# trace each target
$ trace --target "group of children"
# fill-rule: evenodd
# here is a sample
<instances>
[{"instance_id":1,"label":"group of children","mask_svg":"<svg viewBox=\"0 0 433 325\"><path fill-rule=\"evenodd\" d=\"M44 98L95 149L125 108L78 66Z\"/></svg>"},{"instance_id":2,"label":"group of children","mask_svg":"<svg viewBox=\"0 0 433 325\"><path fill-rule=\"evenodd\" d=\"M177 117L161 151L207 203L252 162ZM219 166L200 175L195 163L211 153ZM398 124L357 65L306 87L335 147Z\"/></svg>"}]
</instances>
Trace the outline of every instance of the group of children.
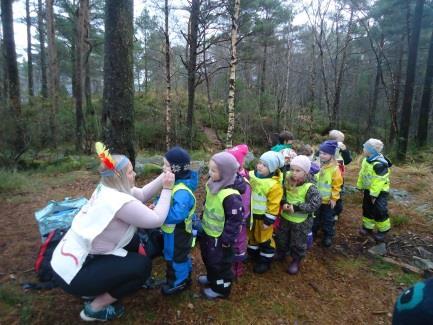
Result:
<instances>
[{"instance_id":1,"label":"group of children","mask_svg":"<svg viewBox=\"0 0 433 325\"><path fill-rule=\"evenodd\" d=\"M248 257L253 263L253 271L260 274L268 271L274 260L284 261L289 254L291 259L287 272L293 275L298 273L303 258L312 242L312 238L317 239L319 230L323 232L322 243L324 247L331 247L335 233L335 225L343 206L341 196L345 166L352 161L344 142L344 133L333 129L329 134L329 139L322 143L316 155L308 144L300 148L295 152L292 147L294 138L290 132L284 131L279 135L279 144L261 155L255 169L248 172L243 165L249 150L245 143L213 155L209 162L209 176L206 186L206 195L198 238L206 273L199 276L198 283L204 287L202 293L208 299L228 297L234 278L242 276L245 270L244 262ZM189 168L190 160L189 154L183 148L175 147L168 151L164 160L164 168L170 168L176 178L171 205L166 221L162 228L164 241L164 257L167 263L166 281L161 290L164 295L177 293L187 288L191 283L192 266L190 253L194 240L193 218L196 205L194 193L198 183L198 174ZM376 139L369 139L363 146L364 157L356 186L364 192L362 227L359 234L373 236L381 242L391 227L387 212L387 197L389 190L390 161L381 154L383 143Z\"/></svg>"}]
</instances>

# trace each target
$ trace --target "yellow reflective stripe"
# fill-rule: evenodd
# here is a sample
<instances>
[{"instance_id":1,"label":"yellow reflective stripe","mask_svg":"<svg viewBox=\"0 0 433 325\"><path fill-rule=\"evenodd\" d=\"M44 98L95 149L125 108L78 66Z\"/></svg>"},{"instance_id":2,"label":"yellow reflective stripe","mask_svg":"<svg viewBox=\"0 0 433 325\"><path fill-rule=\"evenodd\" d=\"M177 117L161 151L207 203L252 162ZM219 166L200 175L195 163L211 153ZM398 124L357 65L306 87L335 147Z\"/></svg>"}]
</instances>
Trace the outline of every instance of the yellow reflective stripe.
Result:
<instances>
[{"instance_id":1,"label":"yellow reflective stripe","mask_svg":"<svg viewBox=\"0 0 433 325\"><path fill-rule=\"evenodd\" d=\"M367 229L372 230L375 228L375 220L365 217L362 218L363 226L363 227Z\"/></svg>"},{"instance_id":2,"label":"yellow reflective stripe","mask_svg":"<svg viewBox=\"0 0 433 325\"><path fill-rule=\"evenodd\" d=\"M390 230L391 226L390 220L388 217L387 219L381 222L376 222L376 225L379 232L384 232Z\"/></svg>"},{"instance_id":3,"label":"yellow reflective stripe","mask_svg":"<svg viewBox=\"0 0 433 325\"><path fill-rule=\"evenodd\" d=\"M161 226L161 230L164 232L169 234L174 232L175 226L177 225L173 224L164 224Z\"/></svg>"},{"instance_id":4,"label":"yellow reflective stripe","mask_svg":"<svg viewBox=\"0 0 433 325\"><path fill-rule=\"evenodd\" d=\"M268 199L264 196L258 194L254 192L253 192L252 196L253 200L262 202L266 202L267 200Z\"/></svg>"}]
</instances>

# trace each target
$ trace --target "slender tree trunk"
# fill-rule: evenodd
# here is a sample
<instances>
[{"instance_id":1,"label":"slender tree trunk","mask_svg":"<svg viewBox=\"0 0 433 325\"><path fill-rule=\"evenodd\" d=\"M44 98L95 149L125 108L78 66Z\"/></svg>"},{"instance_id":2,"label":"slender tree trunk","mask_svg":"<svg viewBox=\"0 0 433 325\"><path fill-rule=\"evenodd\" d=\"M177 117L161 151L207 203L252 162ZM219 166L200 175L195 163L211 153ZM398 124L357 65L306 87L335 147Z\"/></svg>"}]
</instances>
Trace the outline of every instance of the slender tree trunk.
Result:
<instances>
[{"instance_id":1,"label":"slender tree trunk","mask_svg":"<svg viewBox=\"0 0 433 325\"><path fill-rule=\"evenodd\" d=\"M133 0L127 0L120 1L116 0L106 0L105 5L105 27L104 50L104 81L103 100L102 123L104 130L104 139L107 146L113 150L113 152L127 155L134 167L135 164L134 133L134 118L133 97L134 93L133 74Z\"/></svg>"},{"instance_id":2,"label":"slender tree trunk","mask_svg":"<svg viewBox=\"0 0 433 325\"><path fill-rule=\"evenodd\" d=\"M165 102L166 108L165 106L166 116L166 149L169 150L171 143L171 70L170 49L169 26L169 13L168 0L165 0L165 5L164 9L165 15L165 27L164 31L165 39L165 58L166 80L166 97ZM147 89L147 77L145 82L145 89ZM145 72L147 75L147 67L145 67Z\"/></svg>"},{"instance_id":3,"label":"slender tree trunk","mask_svg":"<svg viewBox=\"0 0 433 325\"><path fill-rule=\"evenodd\" d=\"M92 92L91 88L90 67L90 56L92 51L92 47L89 39L90 31L90 22L89 18L90 14L90 7L88 0L84 3L86 4L83 11L85 28L84 42L84 46L83 50L85 51L84 60L84 70L85 74L84 81L84 93L86 105L85 114L85 134L86 140L85 153L90 154L94 143L96 138L99 137L99 131L98 122L96 118L95 110L92 104Z\"/></svg>"},{"instance_id":4,"label":"slender tree trunk","mask_svg":"<svg viewBox=\"0 0 433 325\"><path fill-rule=\"evenodd\" d=\"M233 135L235 127L235 101L236 79L237 53L237 48L238 32L239 26L238 24L240 8L240 0L234 0L234 10L231 18L232 22L231 33L231 56L229 70L229 89L227 102L228 108L228 125L226 143L226 148L231 148L233 145Z\"/></svg>"},{"instance_id":5,"label":"slender tree trunk","mask_svg":"<svg viewBox=\"0 0 433 325\"><path fill-rule=\"evenodd\" d=\"M188 100L187 123L187 138L188 144L190 149L192 149L193 141L193 120L194 106L196 83L196 69L198 38L198 28L200 9L200 0L191 0L190 26L190 32L188 36L189 54L188 69Z\"/></svg>"},{"instance_id":6,"label":"slender tree trunk","mask_svg":"<svg viewBox=\"0 0 433 325\"><path fill-rule=\"evenodd\" d=\"M75 100L76 122L76 132L75 147L77 152L83 152L84 148L85 130L85 123L83 111L85 84L85 63L86 19L86 13L88 6L88 0L79 0L78 7L78 16L76 20L75 31L76 29L75 42Z\"/></svg>"},{"instance_id":7,"label":"slender tree trunk","mask_svg":"<svg viewBox=\"0 0 433 325\"><path fill-rule=\"evenodd\" d=\"M418 126L417 143L419 148L420 147L427 145L428 125L429 117L431 106L431 97L433 73L433 29L432 31L428 54L426 71L425 76L421 107Z\"/></svg>"},{"instance_id":8,"label":"slender tree trunk","mask_svg":"<svg viewBox=\"0 0 433 325\"><path fill-rule=\"evenodd\" d=\"M0 103L5 110L6 112L6 108L8 105L8 83L7 70L7 66L5 62L6 55L4 42L2 34L2 30L0 30Z\"/></svg>"},{"instance_id":9,"label":"slender tree trunk","mask_svg":"<svg viewBox=\"0 0 433 325\"><path fill-rule=\"evenodd\" d=\"M149 70L148 65L148 50L147 29L144 33L144 52L145 50L144 57L144 71L145 75L144 80L144 87L145 95L149 94L148 93L148 82L149 78L148 73Z\"/></svg>"},{"instance_id":10,"label":"slender tree trunk","mask_svg":"<svg viewBox=\"0 0 433 325\"><path fill-rule=\"evenodd\" d=\"M332 128L336 127L338 124L340 112L340 102L341 92L343 84L343 78L345 69L345 65L347 56L348 47L351 40L351 36L353 17L353 9L351 6L350 20L349 18L348 28L343 47L342 59L340 65L337 78L336 79L336 85L331 117L330 126Z\"/></svg>"},{"instance_id":11,"label":"slender tree trunk","mask_svg":"<svg viewBox=\"0 0 433 325\"><path fill-rule=\"evenodd\" d=\"M412 103L414 84L419 38L422 18L423 8L425 0L417 0L416 2L415 13L413 19L413 25L408 56L406 80L400 124L400 131L398 139L397 156L397 160L404 161L406 157L408 142L412 107Z\"/></svg>"},{"instance_id":12,"label":"slender tree trunk","mask_svg":"<svg viewBox=\"0 0 433 325\"><path fill-rule=\"evenodd\" d=\"M1 18L4 37L5 56L7 71L8 87L10 111L14 125L15 133L14 146L16 159L21 155L25 147L24 140L24 127L22 126L21 113L20 86L16 52L14 36L13 20L12 1L14 0L1 0Z\"/></svg>"},{"instance_id":13,"label":"slender tree trunk","mask_svg":"<svg viewBox=\"0 0 433 325\"><path fill-rule=\"evenodd\" d=\"M396 136L398 133L398 105L400 96L400 92L402 75L402 66L404 51L404 37L403 37L400 45L399 52L399 56L396 73L395 74L395 81L393 84L393 88L390 106L391 108L391 123L389 137L389 142L392 146L394 144Z\"/></svg>"},{"instance_id":14,"label":"slender tree trunk","mask_svg":"<svg viewBox=\"0 0 433 325\"><path fill-rule=\"evenodd\" d=\"M44 24L45 12L43 7L42 0L38 0L38 29L40 48L40 61L41 67L40 65L41 73L41 94L43 98L48 98L47 74L46 56L45 47L45 31Z\"/></svg>"},{"instance_id":15,"label":"slender tree trunk","mask_svg":"<svg viewBox=\"0 0 433 325\"><path fill-rule=\"evenodd\" d=\"M383 52L384 40L384 36L382 33L381 37L379 53L376 65L376 74L373 92L372 104L371 104L368 116L367 126L366 133L367 137L370 138L372 134L372 130L374 125L374 117L377 111L377 106L379 91L379 85L381 80L382 68L381 68Z\"/></svg>"},{"instance_id":16,"label":"slender tree trunk","mask_svg":"<svg viewBox=\"0 0 433 325\"><path fill-rule=\"evenodd\" d=\"M48 49L49 69L49 91L51 103L50 118L50 130L53 148L57 146L57 114L59 106L59 73L58 64L57 51L55 43L55 30L54 23L53 0L46 0L47 20Z\"/></svg>"},{"instance_id":17,"label":"slender tree trunk","mask_svg":"<svg viewBox=\"0 0 433 325\"><path fill-rule=\"evenodd\" d=\"M260 114L262 114L264 110L265 103L265 99L266 79L266 72L267 54L267 50L268 46L266 40L264 46L263 50L263 54L262 67L260 84L259 103L259 110Z\"/></svg>"},{"instance_id":18,"label":"slender tree trunk","mask_svg":"<svg viewBox=\"0 0 433 325\"><path fill-rule=\"evenodd\" d=\"M32 55L31 28L30 7L29 0L26 0L26 16L27 38L27 61L28 65L27 69L28 79L28 93L30 98L34 96L33 75L33 64Z\"/></svg>"}]
</instances>

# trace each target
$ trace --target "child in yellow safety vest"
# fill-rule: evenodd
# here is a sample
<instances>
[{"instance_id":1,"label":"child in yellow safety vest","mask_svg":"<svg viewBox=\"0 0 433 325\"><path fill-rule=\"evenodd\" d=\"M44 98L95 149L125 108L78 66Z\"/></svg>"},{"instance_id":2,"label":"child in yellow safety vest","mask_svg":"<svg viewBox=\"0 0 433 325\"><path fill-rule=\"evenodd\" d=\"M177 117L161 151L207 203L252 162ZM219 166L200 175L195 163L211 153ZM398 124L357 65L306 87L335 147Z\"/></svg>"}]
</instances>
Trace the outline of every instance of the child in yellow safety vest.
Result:
<instances>
[{"instance_id":1,"label":"child in yellow safety vest","mask_svg":"<svg viewBox=\"0 0 433 325\"><path fill-rule=\"evenodd\" d=\"M383 241L386 233L390 230L391 226L390 220L388 215L387 202L390 184L390 168L392 164L388 158L384 157L381 152L383 149L383 144L380 140L371 138L363 144L363 154L365 157L362 161L361 169L359 173L357 184L357 188L364 191L363 206L363 220L360 232L363 235L373 234L373 231L376 227L377 233L373 235L377 241Z\"/></svg>"},{"instance_id":2,"label":"child in yellow safety vest","mask_svg":"<svg viewBox=\"0 0 433 325\"><path fill-rule=\"evenodd\" d=\"M280 218L280 226L276 233L275 240L276 238L277 252L276 259L281 261L285 260L287 252L290 252L292 260L288 268L288 273L292 275L298 273L301 261L305 257L307 249L307 236L311 231L313 223L313 213L320 207L321 201L320 193L314 183L313 177L310 173L311 163L308 157L304 155L300 155L292 159L290 167L290 171L286 176L284 184L284 196L282 202L282 210Z\"/></svg>"},{"instance_id":3,"label":"child in yellow safety vest","mask_svg":"<svg viewBox=\"0 0 433 325\"><path fill-rule=\"evenodd\" d=\"M322 228L324 235L322 243L325 247L331 247L333 238L335 235L335 210L336 203L340 198L340 194L343 182L340 170L335 159L335 154L337 147L337 142L335 141L329 140L322 143L319 148L319 157L321 166L320 171L316 176L317 186L322 198L322 203L320 207L316 212L313 227L313 237L317 239L317 233Z\"/></svg>"},{"instance_id":4,"label":"child in yellow safety vest","mask_svg":"<svg viewBox=\"0 0 433 325\"><path fill-rule=\"evenodd\" d=\"M198 280L199 284L207 287L203 289L203 294L206 299L225 298L229 296L234 276L232 270L233 256L234 258L233 247L240 230L243 217L243 205L241 195L245 189L245 182L237 182L237 173L239 165L234 156L227 152L221 152L214 155L209 162L209 174L210 178L206 184L206 198L202 222L203 234L199 237L202 259L205 265L207 273L199 276Z\"/></svg>"},{"instance_id":5,"label":"child in yellow safety vest","mask_svg":"<svg viewBox=\"0 0 433 325\"><path fill-rule=\"evenodd\" d=\"M268 151L261 156L255 170L250 172L250 183L252 191L252 206L253 224L248 236L249 237L248 246L248 254L253 260L255 264L253 269L255 273L264 273L268 271L275 253L275 242L273 238L273 225L279 213L281 200L283 195L282 180L282 174L279 169L284 165L284 160L281 154L273 151Z\"/></svg>"}]
</instances>

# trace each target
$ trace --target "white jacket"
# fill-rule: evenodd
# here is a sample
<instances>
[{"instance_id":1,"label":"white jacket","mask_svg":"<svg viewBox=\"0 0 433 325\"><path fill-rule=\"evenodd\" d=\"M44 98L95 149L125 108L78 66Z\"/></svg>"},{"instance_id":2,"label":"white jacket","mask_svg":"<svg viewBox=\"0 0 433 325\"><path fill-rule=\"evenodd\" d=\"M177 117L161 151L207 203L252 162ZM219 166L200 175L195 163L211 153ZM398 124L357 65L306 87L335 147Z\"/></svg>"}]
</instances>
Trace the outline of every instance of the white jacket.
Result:
<instances>
[{"instance_id":1,"label":"white jacket","mask_svg":"<svg viewBox=\"0 0 433 325\"><path fill-rule=\"evenodd\" d=\"M91 199L82 208L75 217L69 230L53 252L53 256L51 260L51 265L53 269L66 283L70 284L73 279L80 270L90 251L92 246L92 241L106 228L120 208L125 204L133 200L137 200L134 196L123 193L103 185L100 183L93 193ZM104 254L111 255L126 256L127 252L123 247L129 243L133 236L136 230L135 226L131 225L122 238L113 250Z\"/></svg>"}]
</instances>

